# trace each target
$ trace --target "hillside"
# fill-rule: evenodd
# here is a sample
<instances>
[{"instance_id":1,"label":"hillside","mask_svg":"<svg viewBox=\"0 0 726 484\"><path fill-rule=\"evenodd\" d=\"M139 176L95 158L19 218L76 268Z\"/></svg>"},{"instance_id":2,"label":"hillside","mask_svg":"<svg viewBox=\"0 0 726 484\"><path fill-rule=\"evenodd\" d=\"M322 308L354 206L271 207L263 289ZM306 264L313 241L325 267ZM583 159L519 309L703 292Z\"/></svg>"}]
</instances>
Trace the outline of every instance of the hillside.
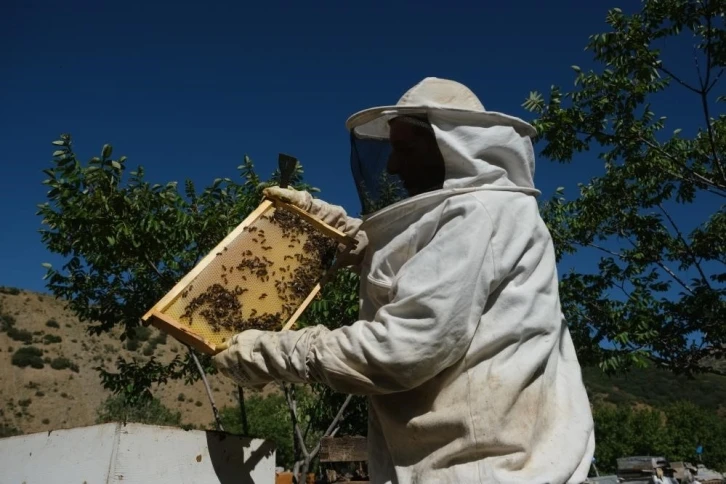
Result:
<instances>
[{"instance_id":1,"label":"hillside","mask_svg":"<svg viewBox=\"0 0 726 484\"><path fill-rule=\"evenodd\" d=\"M688 401L704 409L716 411L722 416L726 416L726 377L712 374L704 374L692 379L662 370L654 369L635 370L624 376L608 377L595 368L584 368L583 377L591 397L592 403L600 402L612 404L622 404L643 405L658 407L677 401Z\"/></svg>"},{"instance_id":2,"label":"hillside","mask_svg":"<svg viewBox=\"0 0 726 484\"><path fill-rule=\"evenodd\" d=\"M85 326L66 310L62 302L51 296L0 287L0 313L14 321L13 331L0 331L0 438L4 427L27 433L95 424L99 407L110 394L102 386L95 366L102 365L112 369L118 355L145 360L152 354L162 361L168 361L185 348L172 338L167 338L151 327L136 345L122 344L118 339L118 332L90 338L85 332ZM584 378L593 402L658 406L677 400L688 400L698 405L726 416L726 376L703 375L694 380L653 369L634 371L626 376L609 378L592 368L584 368ZM183 424L207 427L214 420L202 382L189 387L180 381L173 381L153 393L172 412L180 411ZM208 377L219 408L238 405L236 385L219 375ZM38 348L43 369L15 366L11 362L14 353L28 347Z\"/></svg>"},{"instance_id":3,"label":"hillside","mask_svg":"<svg viewBox=\"0 0 726 484\"><path fill-rule=\"evenodd\" d=\"M5 288L0 293L0 313L14 321L14 331L0 331L0 428L11 429L26 433L95 424L98 408L111 393L103 389L98 372L93 368L102 364L111 370L118 355L147 360L152 353L161 361L170 361L175 354L186 349L172 338L166 338L153 328L146 332L133 352L118 340L118 334L90 337L85 332L85 326L66 309L63 303L51 296L17 290ZM154 396L174 412L180 411L182 423L206 427L214 420L202 382L187 387L183 381L173 381L154 392ZM237 406L237 390L234 384L220 375L209 376L217 406ZM13 353L28 347L36 348L42 353L43 369L38 369L28 366L21 368L11 363Z\"/></svg>"}]
</instances>

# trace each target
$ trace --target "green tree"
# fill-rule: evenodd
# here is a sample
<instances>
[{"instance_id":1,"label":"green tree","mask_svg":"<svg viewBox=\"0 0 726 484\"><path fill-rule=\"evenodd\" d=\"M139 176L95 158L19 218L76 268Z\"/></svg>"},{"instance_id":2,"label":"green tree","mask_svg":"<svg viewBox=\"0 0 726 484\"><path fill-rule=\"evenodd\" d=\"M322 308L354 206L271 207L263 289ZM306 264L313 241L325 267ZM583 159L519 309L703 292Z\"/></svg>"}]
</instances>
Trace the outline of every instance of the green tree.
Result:
<instances>
[{"instance_id":1,"label":"green tree","mask_svg":"<svg viewBox=\"0 0 726 484\"><path fill-rule=\"evenodd\" d=\"M721 113L720 76L726 62L726 38L722 18L726 13L724 0L643 0L641 11L629 15L616 8L606 13L609 31L591 36L587 48L593 55L597 68L586 71L575 65L575 88L566 92L554 85L547 98L534 91L523 105L538 115L535 124L544 157L568 164L580 152L595 150L605 171L579 186L579 196L567 200L562 187L541 209L554 237L558 258L584 249L601 253L596 273L575 270L564 275L560 284L563 307L583 363L597 363L608 372L651 363L674 371L690 373L716 369L714 362L726 354L726 272L726 215L722 201L726 198L725 151L726 117ZM677 98L701 110L701 126L671 126L656 108L665 98ZM673 70L666 47L677 46L679 41L692 42L696 61L693 76Z\"/></svg>"},{"instance_id":2,"label":"green tree","mask_svg":"<svg viewBox=\"0 0 726 484\"><path fill-rule=\"evenodd\" d=\"M637 411L628 406L620 406L614 407L605 406L594 409L593 416L595 424L596 440L595 456L599 470L603 472L614 472L616 468L616 459L624 456L641 455L655 455L659 452L658 440L663 438L663 419L659 411L651 410L643 410Z\"/></svg>"},{"instance_id":3,"label":"green tree","mask_svg":"<svg viewBox=\"0 0 726 484\"><path fill-rule=\"evenodd\" d=\"M261 202L261 189L267 184L280 179L277 170L266 183L256 173L252 162L247 156L239 167L242 182L218 178L200 193L189 179L181 192L177 182L153 184L144 179L144 171L141 166L127 173L127 157L112 158L112 146L104 145L99 155L86 164L81 163L73 150L71 136L66 134L52 144L56 146L51 167L45 170L48 201L39 206L39 213L43 218L42 241L50 252L59 254L67 260L59 270L45 263L48 289L57 297L64 299L70 308L87 326L89 334L97 334L122 327L121 340L137 340L145 328L139 325L140 317ZM183 356L177 356L170 364L162 364L153 357L145 362L118 357L115 372L98 367L104 386L133 403L151 399L151 386L173 379L185 379L189 384L201 378L192 351ZM291 179L291 185L301 189L316 190L302 183L303 168L299 167ZM216 372L207 357L198 357L204 370L210 373Z\"/></svg>"},{"instance_id":4,"label":"green tree","mask_svg":"<svg viewBox=\"0 0 726 484\"><path fill-rule=\"evenodd\" d=\"M125 423L130 422L164 426L182 426L181 413L172 411L155 398L131 405L125 399L123 395L116 395L108 398L100 405L97 411L97 423L121 422Z\"/></svg>"},{"instance_id":5,"label":"green tree","mask_svg":"<svg viewBox=\"0 0 726 484\"><path fill-rule=\"evenodd\" d=\"M290 412L284 395L272 394L265 397L254 395L246 399L245 404L249 426L249 431L245 433L238 408L224 407L220 412L225 431L237 434L243 434L249 437L266 438L276 442L276 459L277 465L291 470L299 457L295 453L295 448L293 427ZM301 413L306 416L305 421L309 423L310 410L317 398L308 391L298 392L297 404L301 406ZM313 446L321 434L308 426L303 429L308 444Z\"/></svg>"},{"instance_id":6,"label":"green tree","mask_svg":"<svg viewBox=\"0 0 726 484\"><path fill-rule=\"evenodd\" d=\"M723 438L726 433L726 420L689 402L679 401L660 408L648 409L636 409L630 406L596 406L593 413L597 443L595 453L599 470L605 472L614 472L616 468L616 459L624 456L641 455L663 456L672 461L697 461L695 450L700 443L704 448L703 463L708 467L722 471L726 469L726 443Z\"/></svg>"},{"instance_id":7,"label":"green tree","mask_svg":"<svg viewBox=\"0 0 726 484\"><path fill-rule=\"evenodd\" d=\"M668 405L663 408L668 434L667 445L663 452L672 460L697 461L696 448L701 444L704 451L702 457L704 463L709 467L722 471L726 471L726 423L726 419L715 414L690 402L680 401Z\"/></svg>"}]
</instances>

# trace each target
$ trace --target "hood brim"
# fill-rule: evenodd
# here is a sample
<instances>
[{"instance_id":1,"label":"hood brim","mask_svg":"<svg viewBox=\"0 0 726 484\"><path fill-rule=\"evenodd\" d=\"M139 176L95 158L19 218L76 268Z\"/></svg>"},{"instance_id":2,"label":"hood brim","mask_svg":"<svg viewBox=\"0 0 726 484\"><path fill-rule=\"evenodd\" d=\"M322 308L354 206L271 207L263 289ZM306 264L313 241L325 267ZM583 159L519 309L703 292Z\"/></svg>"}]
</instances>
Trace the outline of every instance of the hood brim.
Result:
<instances>
[{"instance_id":1,"label":"hood brim","mask_svg":"<svg viewBox=\"0 0 726 484\"><path fill-rule=\"evenodd\" d=\"M537 133L536 129L530 124L519 118L501 113L489 111L475 111L427 106L380 106L359 111L348 118L346 122L346 128L360 138L375 139L389 139L389 121L397 116L434 113L446 113L449 117L454 116L464 125L488 127L495 126L506 126L514 128L520 135L534 138Z\"/></svg>"}]
</instances>

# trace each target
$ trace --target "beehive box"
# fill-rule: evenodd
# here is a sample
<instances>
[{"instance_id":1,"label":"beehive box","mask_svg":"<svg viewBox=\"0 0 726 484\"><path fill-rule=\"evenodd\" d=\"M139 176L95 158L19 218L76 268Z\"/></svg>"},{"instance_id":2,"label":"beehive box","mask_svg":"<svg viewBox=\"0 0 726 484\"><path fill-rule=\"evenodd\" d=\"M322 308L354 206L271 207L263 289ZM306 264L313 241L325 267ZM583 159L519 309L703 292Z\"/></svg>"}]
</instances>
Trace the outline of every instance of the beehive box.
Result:
<instances>
[{"instance_id":1,"label":"beehive box","mask_svg":"<svg viewBox=\"0 0 726 484\"><path fill-rule=\"evenodd\" d=\"M277 200L264 200L261 205L224 239L142 318L181 341L207 354L214 354L226 348L232 336L246 329L258 329L275 331L290 329L321 288L321 282L328 273L333 270L336 257L349 251L356 241L294 206ZM337 251L342 244L343 252Z\"/></svg>"}]
</instances>

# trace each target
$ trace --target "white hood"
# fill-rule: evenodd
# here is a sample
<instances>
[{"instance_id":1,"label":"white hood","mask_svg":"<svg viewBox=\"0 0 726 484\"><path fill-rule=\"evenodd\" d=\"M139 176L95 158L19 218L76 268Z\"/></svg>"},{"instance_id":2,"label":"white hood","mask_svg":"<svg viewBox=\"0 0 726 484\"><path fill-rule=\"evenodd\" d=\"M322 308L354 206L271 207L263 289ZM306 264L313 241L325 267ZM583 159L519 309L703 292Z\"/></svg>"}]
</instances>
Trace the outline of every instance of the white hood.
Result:
<instances>
[{"instance_id":1,"label":"white hood","mask_svg":"<svg viewBox=\"0 0 726 484\"><path fill-rule=\"evenodd\" d=\"M532 143L528 133L517 132L514 127L503 125L481 125L469 124L465 114L442 111L431 113L429 119L435 133L439 148L444 158L446 170L444 190L455 188L478 188L507 187L513 190L539 195L539 191L534 188L535 157Z\"/></svg>"}]
</instances>

